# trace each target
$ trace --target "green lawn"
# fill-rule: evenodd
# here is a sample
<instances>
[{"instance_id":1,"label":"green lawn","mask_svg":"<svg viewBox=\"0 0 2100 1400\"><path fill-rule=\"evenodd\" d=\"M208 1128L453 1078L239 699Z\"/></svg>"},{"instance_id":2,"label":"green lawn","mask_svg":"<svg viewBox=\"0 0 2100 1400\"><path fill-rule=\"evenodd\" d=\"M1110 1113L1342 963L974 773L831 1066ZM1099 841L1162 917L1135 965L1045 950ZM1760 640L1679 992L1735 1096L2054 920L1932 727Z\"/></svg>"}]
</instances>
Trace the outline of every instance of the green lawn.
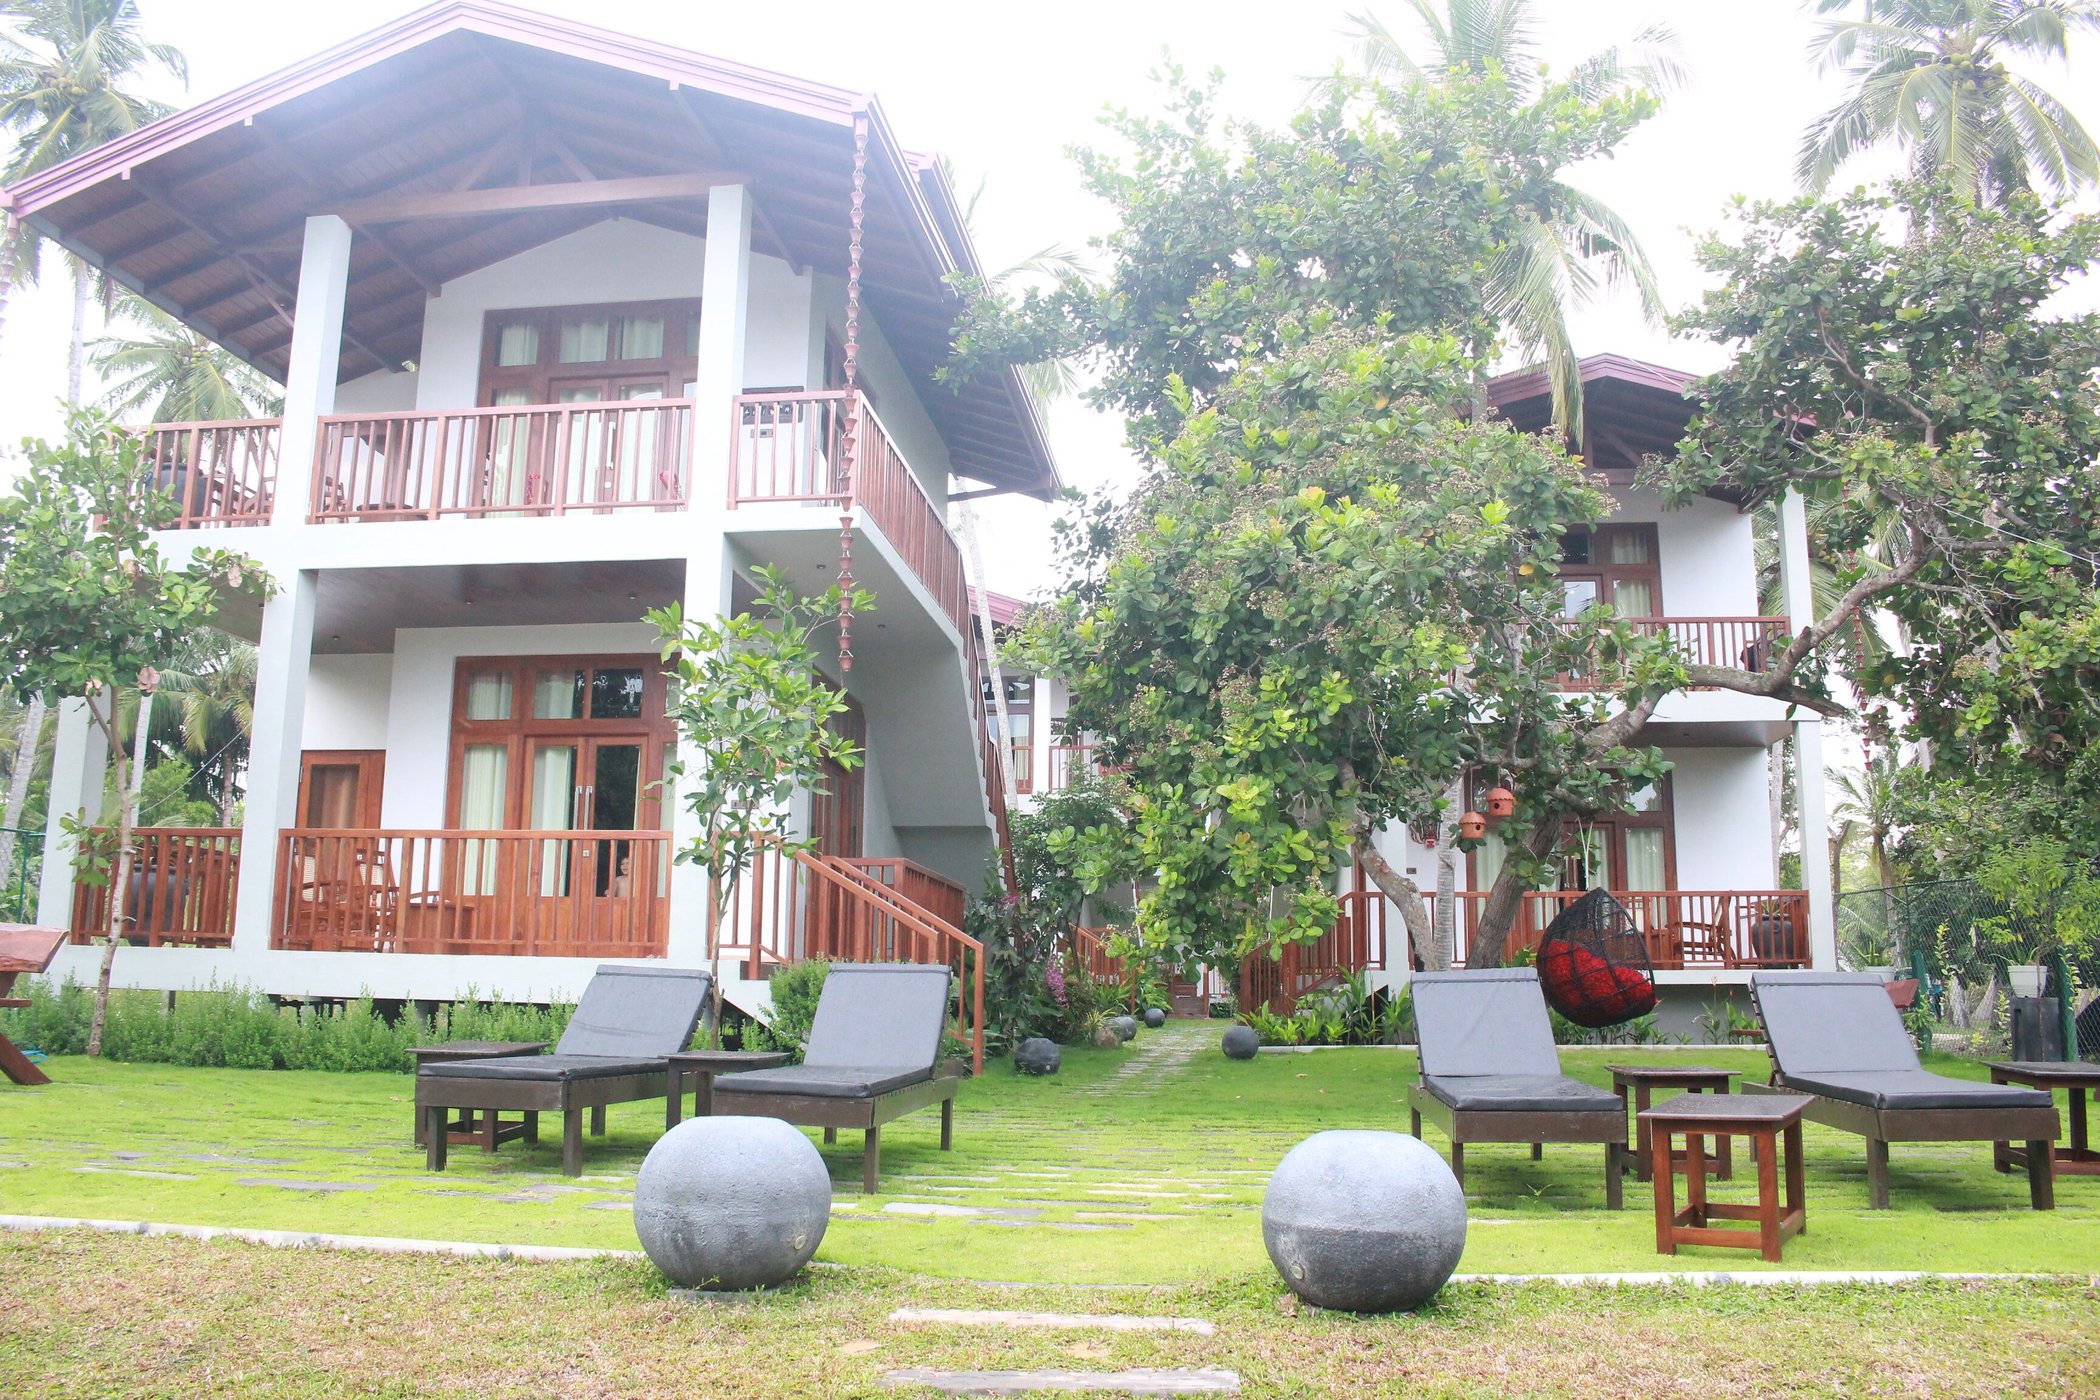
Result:
<instances>
[{"instance_id":1,"label":"green lawn","mask_svg":"<svg viewBox=\"0 0 2100 1400\"><path fill-rule=\"evenodd\" d=\"M961 1090L953 1154L937 1151L937 1114L922 1113L884 1129L884 1194L859 1196L857 1134L827 1154L840 1190L820 1259L973 1280L1182 1283L1248 1274L1266 1266L1258 1222L1262 1188L1273 1165L1302 1136L1329 1126L1405 1128L1404 1086L1414 1074L1410 1053L1367 1049L1224 1060L1215 1047L1219 1026L1188 1024L1148 1033L1119 1051L1068 1050L1059 1077L1025 1080L1000 1063ZM627 1204L638 1164L661 1130L660 1102L614 1108L607 1139L589 1141L582 1180L559 1176L557 1134L535 1150L513 1143L494 1156L455 1147L448 1172L430 1175L409 1142L411 1080L406 1076L200 1070L58 1058L46 1089L0 1088L0 1212L465 1240L636 1247ZM2060 1177L2055 1213L2027 1210L2024 1178L1993 1173L1983 1144L1899 1144L1892 1163L1893 1212L1869 1212L1860 1140L1811 1126L1807 1132L1808 1232L1787 1245L1784 1267L2036 1272L2089 1271L2100 1258L2100 1178ZM1461 1268L1469 1272L1764 1268L1750 1252L1690 1249L1670 1259L1655 1254L1647 1188L1629 1180L1624 1212L1603 1210L1600 1148L1551 1146L1539 1164L1521 1147L1479 1147L1468 1153L1472 1232ZM1568 1050L1570 1072L1607 1084L1606 1063L1684 1051ZM1695 1058L1762 1073L1762 1053L1719 1049ZM1934 1068L1980 1076L1974 1065L1942 1057ZM1741 1198L1743 1180L1715 1194Z\"/></svg>"},{"instance_id":2,"label":"green lawn","mask_svg":"<svg viewBox=\"0 0 2100 1400\"><path fill-rule=\"evenodd\" d=\"M1227 1367L1250 1397L1686 1395L1712 1400L1783 1395L2071 1396L2100 1394L2100 1297L2087 1282L1927 1283L1893 1286L1572 1289L1546 1285L1452 1284L1420 1315L1362 1318L1293 1309L1268 1269L1197 1285L1155 1290L993 1289L873 1267L811 1271L783 1291L733 1305L673 1299L644 1263L535 1264L295 1250L75 1233L0 1234L0 1392L41 1397L338 1395L819 1397L929 1394L883 1389L890 1369ZM1211 1320L1215 1335L964 1329L891 1322L892 1310L905 1306L1163 1314Z\"/></svg>"}]
</instances>

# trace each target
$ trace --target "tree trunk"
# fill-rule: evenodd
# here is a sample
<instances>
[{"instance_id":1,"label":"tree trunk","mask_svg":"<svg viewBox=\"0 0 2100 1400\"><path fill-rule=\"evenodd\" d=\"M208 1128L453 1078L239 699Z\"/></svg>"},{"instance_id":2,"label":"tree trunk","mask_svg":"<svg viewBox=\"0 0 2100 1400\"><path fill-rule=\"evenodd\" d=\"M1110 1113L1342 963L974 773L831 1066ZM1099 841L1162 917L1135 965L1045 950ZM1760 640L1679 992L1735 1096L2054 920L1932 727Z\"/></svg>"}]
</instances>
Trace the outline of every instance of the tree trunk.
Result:
<instances>
[{"instance_id":1,"label":"tree trunk","mask_svg":"<svg viewBox=\"0 0 2100 1400\"><path fill-rule=\"evenodd\" d=\"M1439 824L1437 858L1436 901L1432 911L1434 943L1441 956L1440 968L1448 968L1456 959L1456 926L1457 918L1456 881L1457 849L1455 843L1456 829L1448 824ZM1463 796L1463 783L1454 785L1446 797L1454 810L1460 806Z\"/></svg>"},{"instance_id":2,"label":"tree trunk","mask_svg":"<svg viewBox=\"0 0 2100 1400\"><path fill-rule=\"evenodd\" d=\"M74 260L72 269L74 277L74 299L68 357L67 399L69 404L78 408L82 401L85 358L85 336L87 312L92 292L91 274L85 263Z\"/></svg>"},{"instance_id":3,"label":"tree trunk","mask_svg":"<svg viewBox=\"0 0 2100 1400\"><path fill-rule=\"evenodd\" d=\"M40 694L30 699L23 714L4 812L0 817L0 824L8 830L0 838L0 891L5 889L14 872L13 866L20 844L19 830L44 726L46 704Z\"/></svg>"},{"instance_id":4,"label":"tree trunk","mask_svg":"<svg viewBox=\"0 0 2100 1400\"><path fill-rule=\"evenodd\" d=\"M1780 875L1785 827L1784 799L1786 771L1785 742L1781 741L1768 746L1768 805L1773 887L1778 888L1782 883Z\"/></svg>"},{"instance_id":5,"label":"tree trunk","mask_svg":"<svg viewBox=\"0 0 2100 1400\"><path fill-rule=\"evenodd\" d=\"M132 750L128 754L110 736L118 767L116 776L121 794L117 830L118 847L111 888L107 937L99 967L86 1054L99 1057L107 1013L114 957L124 929L128 888L134 861L134 830L143 777L151 714L151 692L141 692Z\"/></svg>"},{"instance_id":6,"label":"tree trunk","mask_svg":"<svg viewBox=\"0 0 2100 1400\"><path fill-rule=\"evenodd\" d=\"M1448 970L1451 962L1450 946L1438 947L1432 932L1430 918L1413 883L1398 873L1374 847L1369 830L1359 829L1353 844L1353 852L1380 891L1398 907L1407 930L1410 949L1422 955L1425 969L1431 971ZM1388 949L1388 964L1392 955Z\"/></svg>"},{"instance_id":7,"label":"tree trunk","mask_svg":"<svg viewBox=\"0 0 2100 1400\"><path fill-rule=\"evenodd\" d=\"M1481 912L1468 959L1468 967L1500 967L1508 935L1521 911L1523 897L1528 888L1525 876L1518 871L1519 862L1505 860ZM1523 847L1533 862L1544 860L1557 847L1561 837L1563 820L1554 816L1539 823L1525 838Z\"/></svg>"}]
</instances>

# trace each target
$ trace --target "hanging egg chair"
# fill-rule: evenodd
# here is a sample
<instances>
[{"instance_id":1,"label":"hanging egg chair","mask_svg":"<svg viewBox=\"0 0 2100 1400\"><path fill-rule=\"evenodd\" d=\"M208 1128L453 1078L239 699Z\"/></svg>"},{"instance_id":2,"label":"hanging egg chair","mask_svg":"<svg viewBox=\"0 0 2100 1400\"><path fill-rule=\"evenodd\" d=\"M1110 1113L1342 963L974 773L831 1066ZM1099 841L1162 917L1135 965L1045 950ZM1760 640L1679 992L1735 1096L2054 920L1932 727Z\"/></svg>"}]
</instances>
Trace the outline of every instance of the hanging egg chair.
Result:
<instances>
[{"instance_id":1,"label":"hanging egg chair","mask_svg":"<svg viewBox=\"0 0 2100 1400\"><path fill-rule=\"evenodd\" d=\"M1585 1028L1598 1029L1626 1023L1653 1010L1657 999L1651 963L1643 937L1624 907L1605 890L1593 890L1567 906L1548 926L1539 945L1536 967L1546 1000L1565 1018Z\"/></svg>"}]
</instances>

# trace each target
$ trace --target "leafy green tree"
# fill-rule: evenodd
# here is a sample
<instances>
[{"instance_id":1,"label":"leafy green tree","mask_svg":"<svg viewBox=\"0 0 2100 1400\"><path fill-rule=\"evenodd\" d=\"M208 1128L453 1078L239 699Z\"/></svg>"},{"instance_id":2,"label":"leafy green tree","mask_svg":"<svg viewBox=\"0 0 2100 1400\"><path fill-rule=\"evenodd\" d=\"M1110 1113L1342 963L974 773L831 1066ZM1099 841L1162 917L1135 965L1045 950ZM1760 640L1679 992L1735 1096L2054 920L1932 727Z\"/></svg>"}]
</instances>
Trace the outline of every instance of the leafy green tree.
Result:
<instances>
[{"instance_id":1,"label":"leafy green tree","mask_svg":"<svg viewBox=\"0 0 2100 1400\"><path fill-rule=\"evenodd\" d=\"M1567 311L1591 302L1601 282L1629 282L1650 321L1661 322L1663 310L1651 265L1630 224L1602 201L1554 174L1522 186L1518 194L1528 219L1487 269L1491 303L1520 355L1544 358L1552 391L1553 417L1578 442L1584 439L1579 361L1567 326ZM1403 0L1423 29L1426 43L1415 51L1370 13L1352 14L1349 25L1363 72L1379 80L1432 84L1463 74L1497 73L1504 79L1509 101L1518 108L1535 102L1547 88L1547 67L1534 0ZM1686 76L1674 56L1675 36L1664 26L1647 26L1628 47L1611 46L1575 63L1562 82L1573 92L1592 99L1644 90L1659 96L1682 84Z\"/></svg>"},{"instance_id":2,"label":"leafy green tree","mask_svg":"<svg viewBox=\"0 0 2100 1400\"><path fill-rule=\"evenodd\" d=\"M112 846L97 841L80 814L53 814L77 840L83 876L91 883L114 882L87 1053L99 1053L115 950L124 932L134 846L133 838L150 706L143 706L130 748L122 740L111 701L120 687L135 685L150 695L158 686L158 671L185 635L210 623L230 593L267 591L272 584L249 559L223 549L199 548L179 567L162 556L150 533L180 513L169 493L138 489L145 475L140 441L90 410L73 410L64 442L25 441L25 468L11 495L0 499L0 661L17 696L83 697L111 753L120 800Z\"/></svg>"},{"instance_id":3,"label":"leafy green tree","mask_svg":"<svg viewBox=\"0 0 2100 1400\"><path fill-rule=\"evenodd\" d=\"M110 388L100 403L116 416L142 422L174 422L243 419L273 416L281 410L281 397L269 379L204 336L141 299L127 294L117 301L117 319L134 324L135 330L103 336L90 346L89 361Z\"/></svg>"},{"instance_id":4,"label":"leafy green tree","mask_svg":"<svg viewBox=\"0 0 2100 1400\"><path fill-rule=\"evenodd\" d=\"M713 984L713 1034L719 1036L721 1020L720 935L737 883L767 847L789 854L814 848L814 838L795 836L790 802L798 792L821 790L827 763L857 768L863 754L832 722L849 708L845 692L828 684L819 669L816 630L846 606L857 612L873 609L871 593L834 587L822 595L802 598L776 569L754 570L760 590L755 610L716 618L686 618L676 603L645 615L658 629L672 684L666 710L681 739L666 776L671 792L695 817L698 832L674 859L704 868L712 886L707 945Z\"/></svg>"},{"instance_id":5,"label":"leafy green tree","mask_svg":"<svg viewBox=\"0 0 2100 1400\"><path fill-rule=\"evenodd\" d=\"M1865 701L1906 716L1906 738L1933 743L1937 764L2058 780L2100 736L2100 595L2094 588L2100 548L2100 415L2092 375L2100 356L2100 315L2054 313L2044 303L2091 267L2100 244L2100 219L2055 220L2032 196L2016 195L2002 208L1979 207L1937 185L1903 184L1893 194L1856 193L1829 204L1809 199L1743 209L1733 238L1707 240L1700 259L1720 284L1679 326L1734 348L1732 367L1703 383L1703 409L1677 455L1649 473L1672 500L1721 487L1756 505L1795 487L1828 497L1822 541L1837 564L1840 593L1829 614L1781 656L1847 671ZM1823 625L1870 605L1893 616L1911 640L1906 652L1867 659L1846 655L1855 629Z\"/></svg>"},{"instance_id":6,"label":"leafy green tree","mask_svg":"<svg viewBox=\"0 0 2100 1400\"><path fill-rule=\"evenodd\" d=\"M2052 194L2068 194L2100 178L2100 148L2074 115L2052 93L2007 67L2006 58L2062 59L2073 28L2100 28L2100 6L2089 0L1875 0L1863 17L1826 24L1811 45L1810 56L1821 72L1841 74L1849 87L1845 97L1811 126L1802 142L1796 170L1805 188L1821 194L1846 159L1873 146L1893 141L1909 155L1914 176L1941 178L1980 202L2000 202L2040 181ZM1852 0L1817 0L1817 11L1826 14L1851 8Z\"/></svg>"},{"instance_id":7,"label":"leafy green tree","mask_svg":"<svg viewBox=\"0 0 2100 1400\"><path fill-rule=\"evenodd\" d=\"M138 94L131 86L154 66L187 83L187 60L175 47L145 39L137 0L3 0L0 13L0 124L16 136L15 150L1 173L9 183L53 166L168 114L170 107ZM11 289L18 281L37 279L41 241L33 230L10 220L4 248L0 248L0 314ZM86 310L93 278L85 263L72 260L75 306L69 361L69 402L80 403Z\"/></svg>"}]
</instances>

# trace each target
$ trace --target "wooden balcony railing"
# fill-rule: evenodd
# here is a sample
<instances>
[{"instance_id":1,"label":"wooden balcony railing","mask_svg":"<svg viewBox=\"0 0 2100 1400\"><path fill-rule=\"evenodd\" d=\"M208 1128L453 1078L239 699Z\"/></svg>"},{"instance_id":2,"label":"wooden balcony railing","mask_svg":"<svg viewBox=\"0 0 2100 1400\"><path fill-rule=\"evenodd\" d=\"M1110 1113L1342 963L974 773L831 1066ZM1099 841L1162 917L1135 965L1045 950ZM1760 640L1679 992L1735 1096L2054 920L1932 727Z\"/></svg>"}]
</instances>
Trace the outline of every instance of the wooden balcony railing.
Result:
<instances>
[{"instance_id":1,"label":"wooden balcony railing","mask_svg":"<svg viewBox=\"0 0 2100 1400\"><path fill-rule=\"evenodd\" d=\"M1100 771L1095 756L1096 745L1090 742L1050 745L1048 760L1048 781L1043 790L1049 792L1063 791Z\"/></svg>"},{"instance_id":2,"label":"wooden balcony railing","mask_svg":"<svg viewBox=\"0 0 2100 1400\"><path fill-rule=\"evenodd\" d=\"M282 832L273 920L273 948L297 950L594 957L653 957L666 953L671 836L661 831L337 830L302 829Z\"/></svg>"},{"instance_id":3,"label":"wooden balcony railing","mask_svg":"<svg viewBox=\"0 0 2100 1400\"><path fill-rule=\"evenodd\" d=\"M665 399L323 417L319 422L311 516L312 521L435 519L448 516L498 518L682 509L688 497L692 401Z\"/></svg>"},{"instance_id":4,"label":"wooden balcony railing","mask_svg":"<svg viewBox=\"0 0 2100 1400\"><path fill-rule=\"evenodd\" d=\"M730 455L729 506L776 502L821 504L864 511L959 631L969 632L971 623L960 548L865 397L846 390L741 395L737 398ZM858 453L849 453L847 437L858 431Z\"/></svg>"},{"instance_id":5,"label":"wooden balcony railing","mask_svg":"<svg viewBox=\"0 0 2100 1400\"><path fill-rule=\"evenodd\" d=\"M956 974L959 989L957 1037L971 1046L974 1069L982 1072L984 969L981 945L959 928L961 888L908 862L843 860L769 847L731 890L726 912L716 930L720 955L752 979L763 978L769 965L790 964L816 957L855 962L892 961L949 966ZM906 888L921 892L953 905L959 917L953 922L906 895ZM925 878L886 884L878 872L903 876L905 866Z\"/></svg>"},{"instance_id":6,"label":"wooden balcony railing","mask_svg":"<svg viewBox=\"0 0 2100 1400\"><path fill-rule=\"evenodd\" d=\"M236 828L143 827L135 830L136 850L125 901L126 941L149 946L227 947L232 940L241 832ZM75 944L89 943L108 931L111 888L78 882L75 889L70 937Z\"/></svg>"},{"instance_id":7,"label":"wooden balcony railing","mask_svg":"<svg viewBox=\"0 0 2100 1400\"><path fill-rule=\"evenodd\" d=\"M1809 964L1807 899L1804 891L1614 892L1645 936L1651 961L1658 970L1741 969L1803 967ZM1239 993L1243 1004L1289 1012L1302 997L1353 972L1388 968L1389 956L1405 958L1408 944L1404 922L1392 901L1375 889L1343 895L1341 917L1333 930L1314 941L1285 947L1279 959L1256 953L1242 964ZM1581 892L1542 892L1526 895L1504 945L1503 962L1519 949L1536 947L1552 918ZM1454 966L1464 967L1477 938L1486 892L1457 892ZM1434 917L1435 895L1425 890L1422 901Z\"/></svg>"},{"instance_id":8,"label":"wooden balcony railing","mask_svg":"<svg viewBox=\"0 0 2100 1400\"><path fill-rule=\"evenodd\" d=\"M958 928L963 924L968 892L960 884L905 858L839 858L838 863L863 872L941 920Z\"/></svg>"},{"instance_id":9,"label":"wooden balcony railing","mask_svg":"<svg viewBox=\"0 0 2100 1400\"><path fill-rule=\"evenodd\" d=\"M1766 669L1779 649L1785 645L1790 629L1788 618L1771 616L1717 617L1670 617L1632 617L1621 620L1634 630L1652 635L1667 635L1691 665L1739 668L1755 672ZM1589 676L1573 675L1562 679L1570 689L1582 689L1594 683Z\"/></svg>"},{"instance_id":10,"label":"wooden balcony railing","mask_svg":"<svg viewBox=\"0 0 2100 1400\"><path fill-rule=\"evenodd\" d=\"M200 421L157 424L138 430L142 445L143 485L171 494L179 507L177 516L164 527L182 529L266 524L270 520L277 474L281 419Z\"/></svg>"}]
</instances>

